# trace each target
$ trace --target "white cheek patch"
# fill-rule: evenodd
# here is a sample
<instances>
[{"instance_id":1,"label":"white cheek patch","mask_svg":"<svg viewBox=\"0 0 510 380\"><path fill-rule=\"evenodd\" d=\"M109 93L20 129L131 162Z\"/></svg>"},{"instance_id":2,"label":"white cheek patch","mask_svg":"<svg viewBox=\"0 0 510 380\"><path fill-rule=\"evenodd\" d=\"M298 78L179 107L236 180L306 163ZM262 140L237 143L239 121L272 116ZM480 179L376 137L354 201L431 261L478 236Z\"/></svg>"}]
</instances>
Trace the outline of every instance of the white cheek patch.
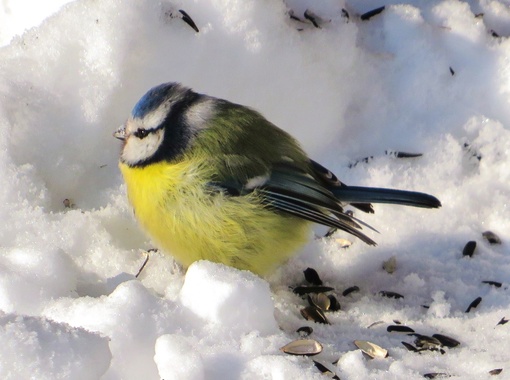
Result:
<instances>
[{"instance_id":1,"label":"white cheek patch","mask_svg":"<svg viewBox=\"0 0 510 380\"><path fill-rule=\"evenodd\" d=\"M207 128L208 124L210 120L214 115L214 113L216 102L214 99L207 99L195 103L187 109L184 116L186 124L190 127L190 129L195 132Z\"/></svg>"},{"instance_id":2,"label":"white cheek patch","mask_svg":"<svg viewBox=\"0 0 510 380\"><path fill-rule=\"evenodd\" d=\"M151 132L145 137L141 139L132 134L129 135L125 143L121 156L122 160L128 164L134 165L144 161L152 157L156 152L163 141L164 133L164 129L162 128Z\"/></svg>"}]
</instances>

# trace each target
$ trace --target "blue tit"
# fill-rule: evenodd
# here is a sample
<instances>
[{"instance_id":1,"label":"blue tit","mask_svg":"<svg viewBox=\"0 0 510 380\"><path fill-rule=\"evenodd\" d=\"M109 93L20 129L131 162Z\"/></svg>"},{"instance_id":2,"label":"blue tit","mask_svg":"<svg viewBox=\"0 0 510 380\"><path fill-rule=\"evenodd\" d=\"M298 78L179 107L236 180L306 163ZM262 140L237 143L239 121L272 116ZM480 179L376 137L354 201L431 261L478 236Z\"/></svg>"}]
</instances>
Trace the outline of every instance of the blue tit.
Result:
<instances>
[{"instance_id":1,"label":"blue tit","mask_svg":"<svg viewBox=\"0 0 510 380\"><path fill-rule=\"evenodd\" d=\"M312 223L316 223L348 232L370 245L375 245L374 241L361 231L363 223L343 210L347 203L366 212L374 212L371 203L387 203L436 209L442 205L437 198L423 193L380 188L348 186L339 181L333 173L309 158L295 139L250 108L221 99L197 93L177 83L165 83L151 89L138 101L127 121L113 135L123 141L119 166L126 184L128 197L139 223L156 244L186 267L195 261L204 259L265 275L286 261L308 240Z\"/></svg>"}]
</instances>

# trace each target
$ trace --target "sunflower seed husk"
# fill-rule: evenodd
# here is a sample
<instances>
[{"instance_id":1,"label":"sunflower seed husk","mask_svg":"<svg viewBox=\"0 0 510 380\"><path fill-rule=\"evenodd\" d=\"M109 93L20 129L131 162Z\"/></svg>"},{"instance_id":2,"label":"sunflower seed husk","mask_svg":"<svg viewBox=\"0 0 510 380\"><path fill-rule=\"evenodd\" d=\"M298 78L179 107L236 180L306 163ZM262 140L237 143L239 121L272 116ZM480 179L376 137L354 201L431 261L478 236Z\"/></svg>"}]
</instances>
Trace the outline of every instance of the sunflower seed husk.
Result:
<instances>
[{"instance_id":1,"label":"sunflower seed husk","mask_svg":"<svg viewBox=\"0 0 510 380\"><path fill-rule=\"evenodd\" d=\"M194 30L195 30L198 34L199 30L195 23L191 18L184 10L180 9L179 10L179 11L182 15L182 20L187 24Z\"/></svg>"},{"instance_id":2,"label":"sunflower seed husk","mask_svg":"<svg viewBox=\"0 0 510 380\"><path fill-rule=\"evenodd\" d=\"M365 21L368 20L374 16L381 13L385 8L385 6L382 6L372 10L365 13L360 16L361 20Z\"/></svg>"},{"instance_id":3,"label":"sunflower seed husk","mask_svg":"<svg viewBox=\"0 0 510 380\"><path fill-rule=\"evenodd\" d=\"M304 326L299 328L295 331L301 336L304 337L311 335L313 332L313 328L308 326Z\"/></svg>"},{"instance_id":4,"label":"sunflower seed husk","mask_svg":"<svg viewBox=\"0 0 510 380\"><path fill-rule=\"evenodd\" d=\"M293 292L299 295L303 295L313 293L325 293L334 290L334 288L325 286L298 286L293 289Z\"/></svg>"},{"instance_id":5,"label":"sunflower seed husk","mask_svg":"<svg viewBox=\"0 0 510 380\"><path fill-rule=\"evenodd\" d=\"M391 325L387 327L387 332L409 333L414 333L415 331L415 330L407 326L401 325Z\"/></svg>"},{"instance_id":6,"label":"sunflower seed husk","mask_svg":"<svg viewBox=\"0 0 510 380\"><path fill-rule=\"evenodd\" d=\"M341 310L341 306L337 299L334 295L328 295L328 297L330 301L329 311L333 312Z\"/></svg>"},{"instance_id":7,"label":"sunflower seed husk","mask_svg":"<svg viewBox=\"0 0 510 380\"><path fill-rule=\"evenodd\" d=\"M413 345L403 341L401 343L405 346L408 351L415 352L419 352L419 350L414 346Z\"/></svg>"},{"instance_id":8,"label":"sunflower seed husk","mask_svg":"<svg viewBox=\"0 0 510 380\"><path fill-rule=\"evenodd\" d=\"M483 238L485 238L491 245L502 244L501 239L496 234L491 231L486 231L482 233Z\"/></svg>"},{"instance_id":9,"label":"sunflower seed husk","mask_svg":"<svg viewBox=\"0 0 510 380\"><path fill-rule=\"evenodd\" d=\"M416 346L416 347L424 349L432 350L436 350L440 348L442 345L439 339L432 337L424 335L418 334L413 334L416 338L414 342Z\"/></svg>"},{"instance_id":10,"label":"sunflower seed husk","mask_svg":"<svg viewBox=\"0 0 510 380\"><path fill-rule=\"evenodd\" d=\"M284 346L279 349L287 354L296 355L300 355L311 356L319 354L323 348L321 344L315 340L311 339L300 339L291 342Z\"/></svg>"},{"instance_id":11,"label":"sunflower seed husk","mask_svg":"<svg viewBox=\"0 0 510 380\"><path fill-rule=\"evenodd\" d=\"M308 20L312 23L315 28L321 29L321 27L320 25L325 23L328 21L326 21L308 9L306 9L304 13L304 18Z\"/></svg>"},{"instance_id":12,"label":"sunflower seed husk","mask_svg":"<svg viewBox=\"0 0 510 380\"><path fill-rule=\"evenodd\" d=\"M383 321L377 321L375 322L374 322L367 327L367 328L371 328L380 324L382 324L385 322Z\"/></svg>"},{"instance_id":13,"label":"sunflower seed husk","mask_svg":"<svg viewBox=\"0 0 510 380\"><path fill-rule=\"evenodd\" d=\"M455 74L455 72L451 66L450 65L449 70L452 76L456 75Z\"/></svg>"},{"instance_id":14,"label":"sunflower seed husk","mask_svg":"<svg viewBox=\"0 0 510 380\"><path fill-rule=\"evenodd\" d=\"M494 369L490 371L489 372L490 375L497 375L502 374L500 373L504 370L501 368L497 368L499 369Z\"/></svg>"},{"instance_id":15,"label":"sunflower seed husk","mask_svg":"<svg viewBox=\"0 0 510 380\"><path fill-rule=\"evenodd\" d=\"M379 294L383 296L388 298L392 298L397 299L404 298L404 296L398 293L390 291L380 291Z\"/></svg>"},{"instance_id":16,"label":"sunflower seed husk","mask_svg":"<svg viewBox=\"0 0 510 380\"><path fill-rule=\"evenodd\" d=\"M333 379L340 380L339 376L323 364L317 361L313 360L312 360L314 364L319 371L321 371L321 373L330 375L332 380Z\"/></svg>"},{"instance_id":17,"label":"sunflower seed husk","mask_svg":"<svg viewBox=\"0 0 510 380\"><path fill-rule=\"evenodd\" d=\"M372 358L386 358L388 355L388 351L385 349L373 343L367 341L359 340L355 340L354 343L359 349L367 355Z\"/></svg>"},{"instance_id":18,"label":"sunflower seed husk","mask_svg":"<svg viewBox=\"0 0 510 380\"><path fill-rule=\"evenodd\" d=\"M327 295L323 293L318 293L320 294L309 294L307 298L310 305L310 306L314 306L322 310L323 311L328 311L330 307L331 303L331 302Z\"/></svg>"},{"instance_id":19,"label":"sunflower seed husk","mask_svg":"<svg viewBox=\"0 0 510 380\"><path fill-rule=\"evenodd\" d=\"M319 323L328 324L330 324L328 320L322 310L314 306L309 306L305 308L300 310L301 315L306 319L309 320Z\"/></svg>"},{"instance_id":20,"label":"sunflower seed husk","mask_svg":"<svg viewBox=\"0 0 510 380\"><path fill-rule=\"evenodd\" d=\"M446 378L450 377L452 376L446 373L428 373L423 375L425 378L429 379Z\"/></svg>"},{"instance_id":21,"label":"sunflower seed husk","mask_svg":"<svg viewBox=\"0 0 510 380\"><path fill-rule=\"evenodd\" d=\"M385 154L392 157L399 158L414 158L423 156L423 153L415 153L403 152L399 151L385 150Z\"/></svg>"},{"instance_id":22,"label":"sunflower seed husk","mask_svg":"<svg viewBox=\"0 0 510 380\"><path fill-rule=\"evenodd\" d=\"M491 281L482 281L482 283L497 287L498 288L499 288L503 285L502 284L501 282Z\"/></svg>"},{"instance_id":23,"label":"sunflower seed husk","mask_svg":"<svg viewBox=\"0 0 510 380\"><path fill-rule=\"evenodd\" d=\"M320 277L315 269L311 268L307 268L307 269L303 271L304 275L306 281L313 285L320 286L323 284L322 279L321 281Z\"/></svg>"},{"instance_id":24,"label":"sunflower seed husk","mask_svg":"<svg viewBox=\"0 0 510 380\"><path fill-rule=\"evenodd\" d=\"M503 325L509 322L509 320L504 317L498 322L497 326L498 325Z\"/></svg>"},{"instance_id":25,"label":"sunflower seed husk","mask_svg":"<svg viewBox=\"0 0 510 380\"><path fill-rule=\"evenodd\" d=\"M348 11L346 9L342 8L341 12L342 16L343 17L347 19L351 18L350 17Z\"/></svg>"},{"instance_id":26,"label":"sunflower seed husk","mask_svg":"<svg viewBox=\"0 0 510 380\"><path fill-rule=\"evenodd\" d=\"M460 342L455 339L445 335L439 334L433 334L432 337L436 339L440 342L442 346L446 347L453 348L460 345Z\"/></svg>"},{"instance_id":27,"label":"sunflower seed husk","mask_svg":"<svg viewBox=\"0 0 510 380\"><path fill-rule=\"evenodd\" d=\"M382 266L385 271L390 274L394 273L397 268L397 261L395 256L393 256L388 259L389 260L384 261Z\"/></svg>"},{"instance_id":28,"label":"sunflower seed husk","mask_svg":"<svg viewBox=\"0 0 510 380\"><path fill-rule=\"evenodd\" d=\"M344 290L342 294L343 296L347 296L352 293L360 291L360 288L357 286L352 286Z\"/></svg>"},{"instance_id":29,"label":"sunflower seed husk","mask_svg":"<svg viewBox=\"0 0 510 380\"><path fill-rule=\"evenodd\" d=\"M475 242L477 241L469 241L465 246L463 250L462 254L464 257L469 256L467 257L472 257L476 248L477 243Z\"/></svg>"},{"instance_id":30,"label":"sunflower seed husk","mask_svg":"<svg viewBox=\"0 0 510 380\"><path fill-rule=\"evenodd\" d=\"M346 239L340 238L336 238L335 241L340 247L341 248L346 248L350 247L353 243L350 241Z\"/></svg>"},{"instance_id":31,"label":"sunflower seed husk","mask_svg":"<svg viewBox=\"0 0 510 380\"><path fill-rule=\"evenodd\" d=\"M478 297L473 301L472 301L465 312L468 313L472 310L471 309L475 308L479 305L482 300L482 297Z\"/></svg>"}]
</instances>

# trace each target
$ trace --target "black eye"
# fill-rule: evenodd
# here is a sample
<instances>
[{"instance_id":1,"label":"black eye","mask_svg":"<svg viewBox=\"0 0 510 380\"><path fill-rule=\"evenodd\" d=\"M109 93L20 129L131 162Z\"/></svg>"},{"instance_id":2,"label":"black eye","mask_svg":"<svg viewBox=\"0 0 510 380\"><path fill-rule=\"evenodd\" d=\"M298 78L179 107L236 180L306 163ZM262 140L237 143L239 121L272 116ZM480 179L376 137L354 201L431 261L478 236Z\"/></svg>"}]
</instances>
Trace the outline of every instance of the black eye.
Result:
<instances>
[{"instance_id":1,"label":"black eye","mask_svg":"<svg viewBox=\"0 0 510 380\"><path fill-rule=\"evenodd\" d=\"M140 139L142 139L146 137L149 133L150 132L143 128L138 128L133 134Z\"/></svg>"}]
</instances>

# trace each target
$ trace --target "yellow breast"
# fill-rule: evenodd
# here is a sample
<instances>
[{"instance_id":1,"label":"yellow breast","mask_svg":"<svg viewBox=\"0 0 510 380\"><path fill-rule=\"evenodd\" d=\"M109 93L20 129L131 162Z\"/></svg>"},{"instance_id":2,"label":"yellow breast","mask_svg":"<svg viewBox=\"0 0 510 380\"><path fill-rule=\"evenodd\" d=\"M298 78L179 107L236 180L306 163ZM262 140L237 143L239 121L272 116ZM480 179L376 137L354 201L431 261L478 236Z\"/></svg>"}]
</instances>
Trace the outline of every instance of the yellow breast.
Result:
<instances>
[{"instance_id":1,"label":"yellow breast","mask_svg":"<svg viewBox=\"0 0 510 380\"><path fill-rule=\"evenodd\" d=\"M161 249L169 253L185 266L189 266L192 262L202 259L213 261L262 274L267 272L288 259L296 249L308 239L309 223L295 217L275 213L263 207L256 193L244 196L233 197L227 196L220 192L212 193L206 185L210 181L206 164L196 160L185 160L174 164L163 162L140 167L130 167L122 163L119 165L127 186L128 197L139 223Z\"/></svg>"}]
</instances>

